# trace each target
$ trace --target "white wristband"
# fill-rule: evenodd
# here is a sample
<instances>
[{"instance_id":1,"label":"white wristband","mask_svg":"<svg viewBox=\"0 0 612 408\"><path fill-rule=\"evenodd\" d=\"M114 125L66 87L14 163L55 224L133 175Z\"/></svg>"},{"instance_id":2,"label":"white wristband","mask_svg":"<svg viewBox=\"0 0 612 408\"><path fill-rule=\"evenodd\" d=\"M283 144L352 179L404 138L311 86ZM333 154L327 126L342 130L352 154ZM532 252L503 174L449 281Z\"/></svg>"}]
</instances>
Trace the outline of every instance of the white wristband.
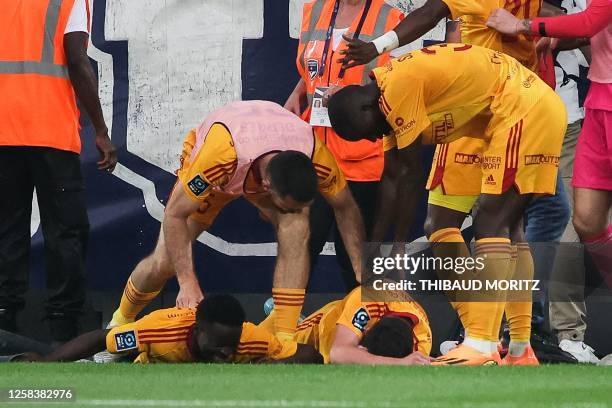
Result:
<instances>
[{"instance_id":1,"label":"white wristband","mask_svg":"<svg viewBox=\"0 0 612 408\"><path fill-rule=\"evenodd\" d=\"M392 30L373 40L372 42L375 46L379 55L385 52L391 51L399 47L399 39L396 32Z\"/></svg>"}]
</instances>

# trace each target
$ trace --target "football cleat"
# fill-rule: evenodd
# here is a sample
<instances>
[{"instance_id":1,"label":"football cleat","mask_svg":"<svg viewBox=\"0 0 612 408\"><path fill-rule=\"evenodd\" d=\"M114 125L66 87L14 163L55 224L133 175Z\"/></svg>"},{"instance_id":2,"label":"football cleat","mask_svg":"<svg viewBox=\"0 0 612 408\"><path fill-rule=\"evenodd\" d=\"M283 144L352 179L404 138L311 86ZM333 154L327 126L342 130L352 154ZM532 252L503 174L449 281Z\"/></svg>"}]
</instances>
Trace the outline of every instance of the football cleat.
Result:
<instances>
[{"instance_id":1,"label":"football cleat","mask_svg":"<svg viewBox=\"0 0 612 408\"><path fill-rule=\"evenodd\" d=\"M450 366L454 365L463 366L496 366L501 364L501 358L497 352L489 353L491 354L482 353L475 349L464 344L462 344L451 350L445 355L436 359L432 363L432 365L437 365Z\"/></svg>"},{"instance_id":2,"label":"football cleat","mask_svg":"<svg viewBox=\"0 0 612 408\"><path fill-rule=\"evenodd\" d=\"M501 365L516 366L538 366L539 362L532 347L528 346L524 351L523 355L517 357L513 356L508 352L505 357L501 361Z\"/></svg>"},{"instance_id":3,"label":"football cleat","mask_svg":"<svg viewBox=\"0 0 612 408\"><path fill-rule=\"evenodd\" d=\"M459 341L452 340L448 340L441 343L439 348L442 355L446 355L452 350L458 347L460 343Z\"/></svg>"}]
</instances>

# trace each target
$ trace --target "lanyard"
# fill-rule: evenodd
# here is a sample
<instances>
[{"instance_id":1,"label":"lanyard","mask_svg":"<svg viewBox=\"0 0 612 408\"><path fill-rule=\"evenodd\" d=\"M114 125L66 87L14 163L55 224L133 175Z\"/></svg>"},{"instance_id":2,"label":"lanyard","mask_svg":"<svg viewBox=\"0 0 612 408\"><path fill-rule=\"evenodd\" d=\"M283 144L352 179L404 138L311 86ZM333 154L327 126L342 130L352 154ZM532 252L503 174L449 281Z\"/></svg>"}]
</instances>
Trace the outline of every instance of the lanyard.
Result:
<instances>
[{"instance_id":1,"label":"lanyard","mask_svg":"<svg viewBox=\"0 0 612 408\"><path fill-rule=\"evenodd\" d=\"M340 4L340 0L336 0L330 21L330 24L327 30L325 43L323 52L321 60L321 66L318 73L319 77L322 77L325 71L328 56L336 20L339 9ZM358 38L368 13L371 6L372 0L366 0L366 2L357 27L353 36L353 39ZM339 78L342 79L346 70L342 68L339 74Z\"/></svg>"}]
</instances>

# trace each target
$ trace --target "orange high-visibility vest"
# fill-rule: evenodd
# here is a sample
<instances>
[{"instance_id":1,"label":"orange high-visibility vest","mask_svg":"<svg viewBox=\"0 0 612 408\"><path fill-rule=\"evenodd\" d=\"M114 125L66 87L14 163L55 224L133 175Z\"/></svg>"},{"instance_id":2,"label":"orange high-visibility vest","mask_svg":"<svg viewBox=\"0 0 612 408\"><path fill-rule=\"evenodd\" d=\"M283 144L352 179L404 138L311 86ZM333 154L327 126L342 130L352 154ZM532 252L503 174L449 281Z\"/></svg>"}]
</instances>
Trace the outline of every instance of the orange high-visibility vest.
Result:
<instances>
[{"instance_id":1,"label":"orange high-visibility vest","mask_svg":"<svg viewBox=\"0 0 612 408\"><path fill-rule=\"evenodd\" d=\"M37 146L48 147L80 153L79 118L75 95L69 77L63 43L65 29L75 0L0 0L0 146Z\"/></svg>"},{"instance_id":2,"label":"orange high-visibility vest","mask_svg":"<svg viewBox=\"0 0 612 408\"><path fill-rule=\"evenodd\" d=\"M321 77L317 72L321 66L325 43L336 0L317 0L304 4L302 24L297 60L298 71L306 84L309 107L301 117L309 122L312 99L316 86L326 87L337 83L343 85L364 84L370 81L369 74L372 69L385 64L389 59L388 52L368 64L351 68L345 71L343 79L338 78L342 67L337 61L342 56L338 53L347 46L343 39L335 52L330 44L324 70ZM331 128L315 126L315 133L331 150L347 179L355 181L380 181L384 164L384 154L381 141L373 142L366 140L355 142L346 141L336 134ZM370 41L392 29L402 20L403 14L398 10L386 4L384 0L373 0L358 37L365 41ZM363 8L348 29L346 36L353 37L363 13Z\"/></svg>"}]
</instances>

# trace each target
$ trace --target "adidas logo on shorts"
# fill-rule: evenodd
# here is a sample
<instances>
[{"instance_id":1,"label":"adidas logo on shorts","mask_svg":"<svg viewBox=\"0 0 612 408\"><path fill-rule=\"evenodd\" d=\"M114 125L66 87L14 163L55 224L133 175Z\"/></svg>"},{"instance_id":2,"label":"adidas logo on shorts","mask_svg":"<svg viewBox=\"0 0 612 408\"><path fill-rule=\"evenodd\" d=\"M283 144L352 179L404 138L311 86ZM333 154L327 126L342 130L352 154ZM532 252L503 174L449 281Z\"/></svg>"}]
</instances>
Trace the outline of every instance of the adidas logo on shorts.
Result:
<instances>
[{"instance_id":1,"label":"adidas logo on shorts","mask_svg":"<svg viewBox=\"0 0 612 408\"><path fill-rule=\"evenodd\" d=\"M496 183L494 179L493 175L490 175L486 178L485 183L487 185L496 185Z\"/></svg>"}]
</instances>

